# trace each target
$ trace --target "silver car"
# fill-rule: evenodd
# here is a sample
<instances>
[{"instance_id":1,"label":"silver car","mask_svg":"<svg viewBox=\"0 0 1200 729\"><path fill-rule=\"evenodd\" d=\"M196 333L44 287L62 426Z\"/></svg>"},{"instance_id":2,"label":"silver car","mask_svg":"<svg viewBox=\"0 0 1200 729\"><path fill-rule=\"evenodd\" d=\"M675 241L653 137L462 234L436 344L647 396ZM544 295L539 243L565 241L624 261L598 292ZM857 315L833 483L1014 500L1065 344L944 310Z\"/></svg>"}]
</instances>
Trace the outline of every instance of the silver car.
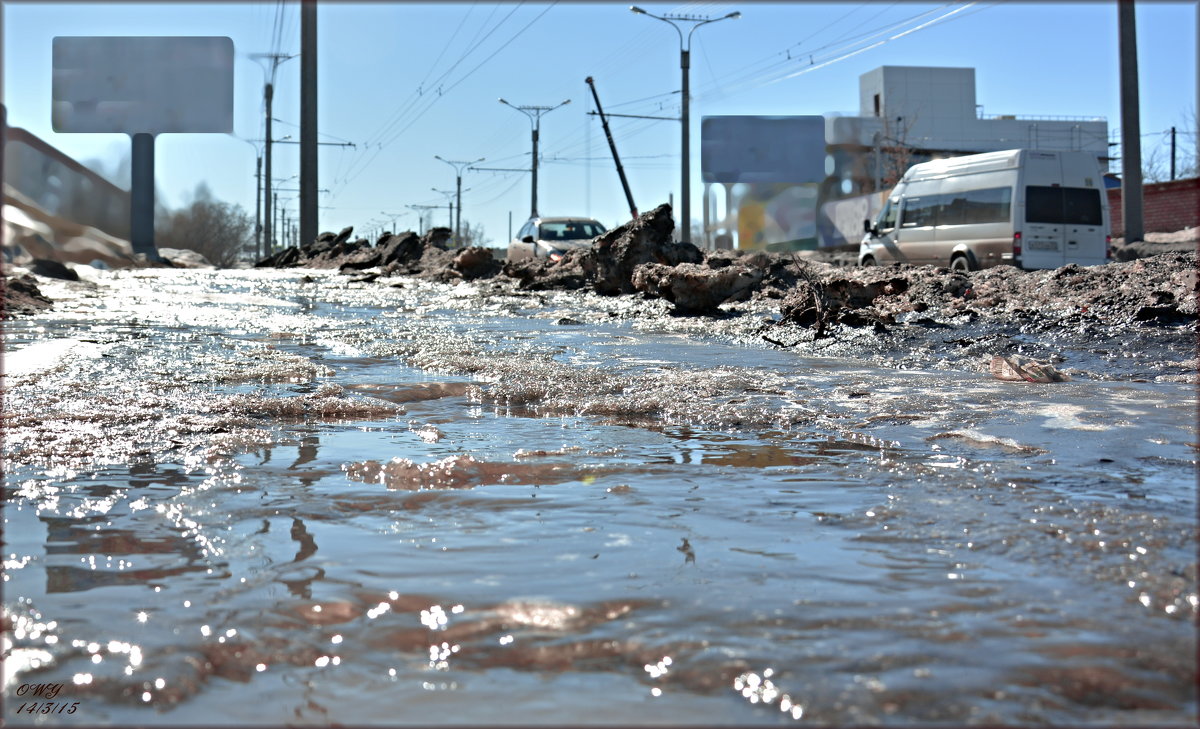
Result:
<instances>
[{"instance_id":1,"label":"silver car","mask_svg":"<svg viewBox=\"0 0 1200 729\"><path fill-rule=\"evenodd\" d=\"M590 247L593 239L605 232L604 226L594 219L573 217L535 217L526 222L508 246L507 259L511 261L533 258L547 258L551 260L559 260L569 250Z\"/></svg>"}]
</instances>

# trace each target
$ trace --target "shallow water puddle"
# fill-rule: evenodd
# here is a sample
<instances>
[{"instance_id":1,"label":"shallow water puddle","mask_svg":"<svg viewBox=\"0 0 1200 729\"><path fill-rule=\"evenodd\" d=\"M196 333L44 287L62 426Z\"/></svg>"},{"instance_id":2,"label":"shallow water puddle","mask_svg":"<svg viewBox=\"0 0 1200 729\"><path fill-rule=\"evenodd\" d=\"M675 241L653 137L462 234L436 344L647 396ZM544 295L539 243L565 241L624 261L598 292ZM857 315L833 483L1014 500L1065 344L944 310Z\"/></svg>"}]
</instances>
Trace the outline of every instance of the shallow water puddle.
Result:
<instances>
[{"instance_id":1,"label":"shallow water puddle","mask_svg":"<svg viewBox=\"0 0 1200 729\"><path fill-rule=\"evenodd\" d=\"M992 381L981 370L917 368L756 348L735 333L737 322L624 317L630 302L550 295L489 299L474 289L413 282L398 290L346 284L335 276L261 272L112 275L103 308L81 294L35 324L15 322L10 343L96 339L102 356L63 343L54 366L11 371L6 380L5 610L5 720L34 724L14 700L21 685L59 681L77 712L46 715L53 724L208 723L241 723L495 723L498 713L517 723L1176 723L1195 719L1194 392L1183 384L1087 379L1038 387Z\"/></svg>"}]
</instances>

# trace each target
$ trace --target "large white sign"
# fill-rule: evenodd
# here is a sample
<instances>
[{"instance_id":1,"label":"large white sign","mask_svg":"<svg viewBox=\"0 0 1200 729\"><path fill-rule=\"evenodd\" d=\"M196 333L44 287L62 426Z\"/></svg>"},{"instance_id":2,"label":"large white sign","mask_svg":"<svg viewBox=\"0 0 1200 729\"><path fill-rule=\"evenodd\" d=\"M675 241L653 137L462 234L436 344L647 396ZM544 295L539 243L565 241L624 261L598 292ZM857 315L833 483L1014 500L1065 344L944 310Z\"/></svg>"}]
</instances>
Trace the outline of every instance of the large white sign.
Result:
<instances>
[{"instance_id":1,"label":"large white sign","mask_svg":"<svg viewBox=\"0 0 1200 729\"><path fill-rule=\"evenodd\" d=\"M701 123L701 158L702 180L707 183L818 183L825 177L825 122L823 116L704 116Z\"/></svg>"},{"instance_id":2,"label":"large white sign","mask_svg":"<svg viewBox=\"0 0 1200 729\"><path fill-rule=\"evenodd\" d=\"M64 37L53 38L52 123L55 132L184 133L231 133L233 129L233 81L234 47L231 38L191 36L164 37Z\"/></svg>"}]
</instances>

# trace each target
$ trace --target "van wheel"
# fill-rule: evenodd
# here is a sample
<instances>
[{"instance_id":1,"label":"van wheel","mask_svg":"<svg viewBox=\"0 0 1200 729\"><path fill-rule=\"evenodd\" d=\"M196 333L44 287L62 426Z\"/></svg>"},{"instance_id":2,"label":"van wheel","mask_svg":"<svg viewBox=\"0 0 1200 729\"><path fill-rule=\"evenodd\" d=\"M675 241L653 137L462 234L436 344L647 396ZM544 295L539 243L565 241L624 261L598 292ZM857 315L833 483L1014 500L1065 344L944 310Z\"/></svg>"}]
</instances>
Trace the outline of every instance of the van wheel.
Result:
<instances>
[{"instance_id":1,"label":"van wheel","mask_svg":"<svg viewBox=\"0 0 1200 729\"><path fill-rule=\"evenodd\" d=\"M950 261L950 267L952 271L963 272L968 272L972 270L970 260L965 254L955 254Z\"/></svg>"},{"instance_id":2,"label":"van wheel","mask_svg":"<svg viewBox=\"0 0 1200 729\"><path fill-rule=\"evenodd\" d=\"M876 266L878 264L873 257L868 255L861 260L860 263L861 266L866 267Z\"/></svg>"}]
</instances>

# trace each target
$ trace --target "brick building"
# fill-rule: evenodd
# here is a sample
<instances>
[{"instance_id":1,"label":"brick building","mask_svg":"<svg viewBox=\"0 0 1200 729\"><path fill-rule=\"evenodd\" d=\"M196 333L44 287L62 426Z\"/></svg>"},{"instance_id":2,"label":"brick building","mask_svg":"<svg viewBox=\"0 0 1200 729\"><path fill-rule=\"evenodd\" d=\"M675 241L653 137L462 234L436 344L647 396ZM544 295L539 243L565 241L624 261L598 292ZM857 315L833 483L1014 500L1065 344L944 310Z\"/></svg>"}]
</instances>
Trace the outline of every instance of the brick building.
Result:
<instances>
[{"instance_id":1,"label":"brick building","mask_svg":"<svg viewBox=\"0 0 1200 729\"><path fill-rule=\"evenodd\" d=\"M1200 177L1165 182L1144 184L1143 188L1144 208L1144 232L1172 232L1188 228L1200 226ZM1119 238L1124 232L1121 188L1117 187L1108 190L1112 235Z\"/></svg>"}]
</instances>

